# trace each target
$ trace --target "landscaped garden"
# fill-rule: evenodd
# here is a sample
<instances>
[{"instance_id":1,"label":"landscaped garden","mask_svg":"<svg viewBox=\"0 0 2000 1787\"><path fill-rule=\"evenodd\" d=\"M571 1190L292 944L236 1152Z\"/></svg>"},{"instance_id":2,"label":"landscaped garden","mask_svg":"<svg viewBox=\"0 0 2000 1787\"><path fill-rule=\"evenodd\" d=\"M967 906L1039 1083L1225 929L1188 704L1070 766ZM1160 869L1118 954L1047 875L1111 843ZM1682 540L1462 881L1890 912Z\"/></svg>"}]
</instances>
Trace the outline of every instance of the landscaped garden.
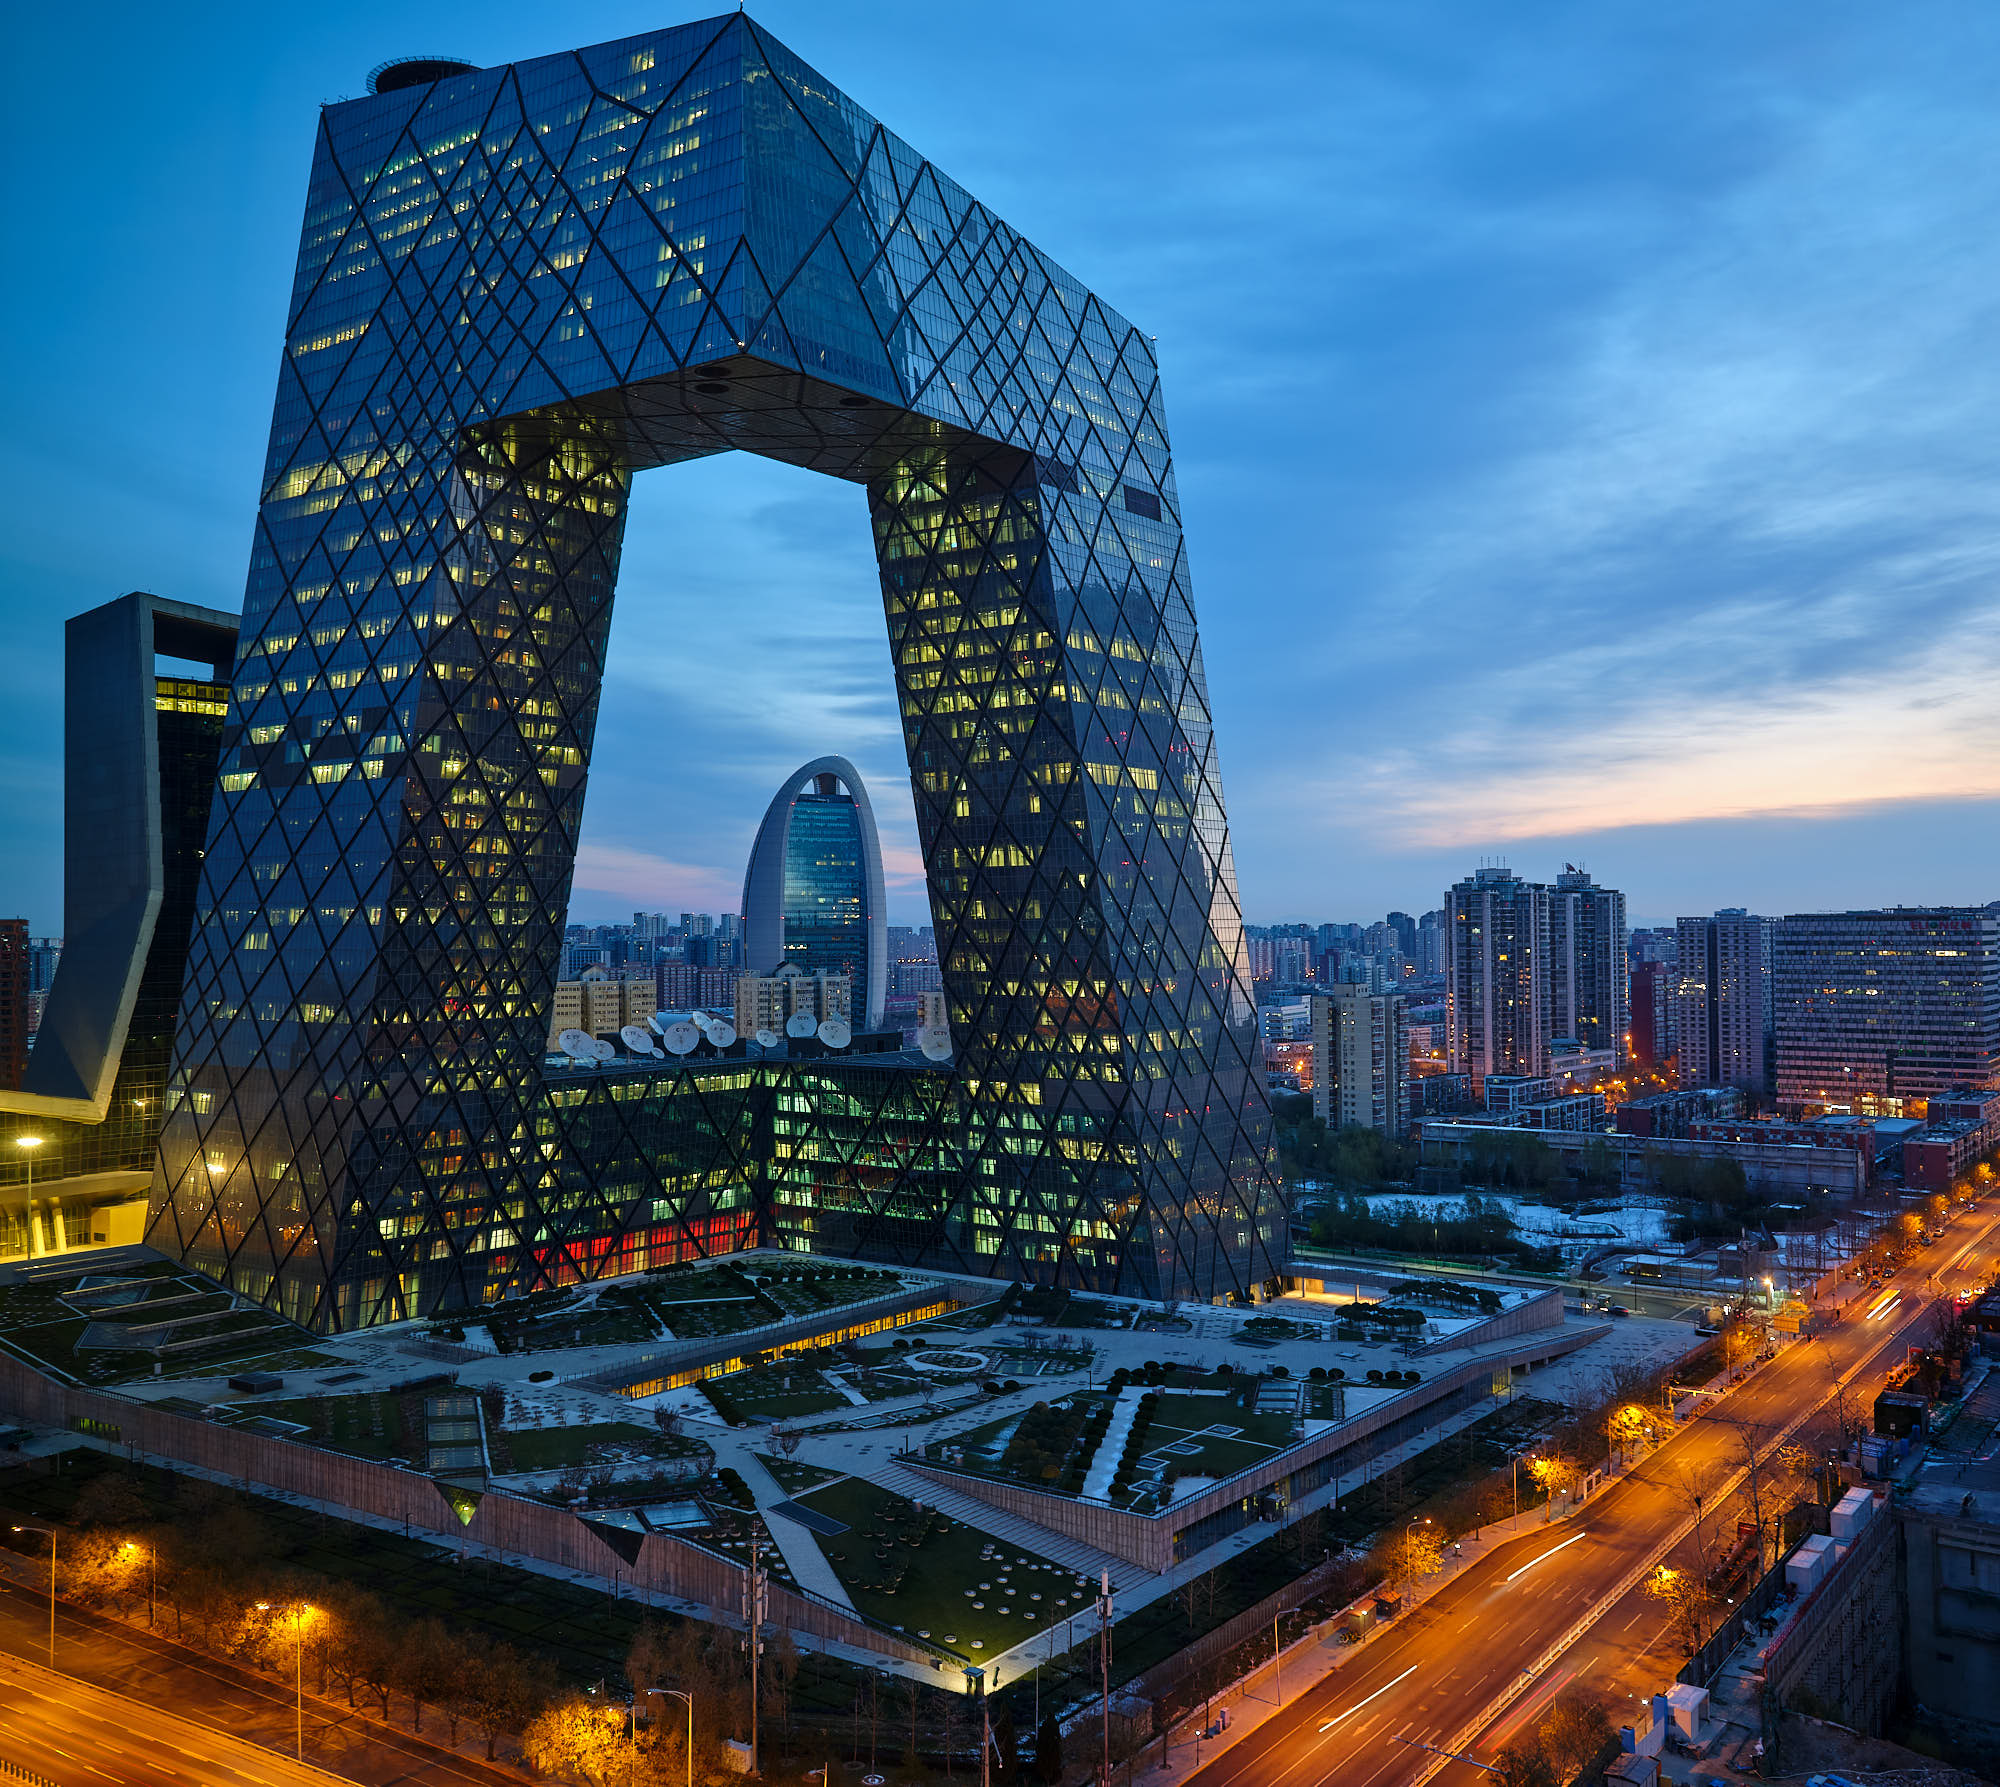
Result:
<instances>
[{"instance_id":1,"label":"landscaped garden","mask_svg":"<svg viewBox=\"0 0 2000 1787\"><path fill-rule=\"evenodd\" d=\"M439 1339L463 1338L464 1326L484 1324L502 1353L582 1346L642 1344L668 1339L710 1338L749 1331L801 1314L833 1309L893 1290L902 1280L892 1271L854 1266L766 1266L723 1263L701 1267L673 1266L595 1288L578 1287L534 1293L431 1331Z\"/></svg>"},{"instance_id":2,"label":"landscaped garden","mask_svg":"<svg viewBox=\"0 0 2000 1787\"><path fill-rule=\"evenodd\" d=\"M259 1421L291 1423L299 1430L295 1437L326 1449L378 1460L403 1461L410 1457L402 1397L387 1392L352 1395L260 1400L254 1405Z\"/></svg>"},{"instance_id":3,"label":"landscaped garden","mask_svg":"<svg viewBox=\"0 0 2000 1787\"><path fill-rule=\"evenodd\" d=\"M110 1269L79 1263L74 1273L0 1282L0 1346L39 1367L87 1385L110 1385L152 1374L157 1363L176 1375L216 1374L248 1358L310 1343L310 1334L260 1306L238 1307L236 1298L202 1273L165 1259Z\"/></svg>"},{"instance_id":4,"label":"landscaped garden","mask_svg":"<svg viewBox=\"0 0 2000 1787\"><path fill-rule=\"evenodd\" d=\"M1092 1605L1092 1585L1072 1571L869 1482L850 1476L793 1497L802 1506L846 1525L848 1531L816 1539L858 1609L870 1617L926 1639L969 1660L998 1655L1035 1633Z\"/></svg>"}]
</instances>

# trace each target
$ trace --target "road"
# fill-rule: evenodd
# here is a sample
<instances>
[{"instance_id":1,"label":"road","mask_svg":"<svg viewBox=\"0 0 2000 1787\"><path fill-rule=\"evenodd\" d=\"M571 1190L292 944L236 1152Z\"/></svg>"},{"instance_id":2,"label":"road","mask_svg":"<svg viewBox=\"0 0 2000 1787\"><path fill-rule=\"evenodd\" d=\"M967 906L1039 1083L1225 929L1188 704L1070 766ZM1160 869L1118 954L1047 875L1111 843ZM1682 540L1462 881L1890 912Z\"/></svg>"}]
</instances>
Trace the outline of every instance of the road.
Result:
<instances>
[{"instance_id":1,"label":"road","mask_svg":"<svg viewBox=\"0 0 2000 1787\"><path fill-rule=\"evenodd\" d=\"M1957 1218L1940 1241L1823 1337L1788 1347L1703 1417L1690 1422L1573 1520L1523 1537L1488 1554L1341 1668L1190 1778L1201 1787L1404 1787L1434 1777L1452 1787L1468 1787L1489 1777L1464 1763L1444 1763L1402 1739L1487 1755L1568 1679L1665 1682L1678 1666L1678 1654L1634 1659L1640 1637L1657 1646L1663 1621L1636 1582L1684 1536L1694 1517L1692 1493L1701 1493L1710 1556L1717 1555L1725 1489L1744 1464L1744 1430L1769 1442L1812 1410L1844 1374L1860 1378L1898 1361L1929 1320L1932 1303L1922 1290L1931 1273L1955 1289L1992 1256L1995 1216L1978 1212ZM1587 1620L1587 1634L1550 1666L1547 1653ZM1481 1719L1502 1695L1517 1690L1522 1697L1503 1717Z\"/></svg>"},{"instance_id":2,"label":"road","mask_svg":"<svg viewBox=\"0 0 2000 1787\"><path fill-rule=\"evenodd\" d=\"M305 1699L306 1769L288 1759L294 1739L294 1698L288 1686L64 1603L58 1603L56 1675L43 1668L48 1631L46 1598L0 1579L0 1760L65 1787L242 1787L326 1786L337 1777L376 1787L508 1787L521 1777L349 1713L345 1706ZM11 1778L0 1768L0 1787Z\"/></svg>"}]
</instances>

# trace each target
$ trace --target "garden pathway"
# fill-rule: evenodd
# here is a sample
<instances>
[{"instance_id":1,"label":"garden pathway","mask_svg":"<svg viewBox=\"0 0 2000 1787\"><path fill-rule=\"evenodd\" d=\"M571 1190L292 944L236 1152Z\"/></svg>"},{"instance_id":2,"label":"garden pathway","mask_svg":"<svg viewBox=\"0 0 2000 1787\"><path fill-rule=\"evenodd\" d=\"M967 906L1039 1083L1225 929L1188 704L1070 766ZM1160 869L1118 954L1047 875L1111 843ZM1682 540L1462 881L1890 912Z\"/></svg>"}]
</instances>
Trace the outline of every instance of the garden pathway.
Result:
<instances>
[{"instance_id":1,"label":"garden pathway","mask_svg":"<svg viewBox=\"0 0 2000 1787\"><path fill-rule=\"evenodd\" d=\"M739 1473L750 1489L765 1526L798 1584L841 1607L854 1611L854 1604L814 1537L803 1525L768 1511L775 1503L790 1500L790 1493L777 1483L761 1460L747 1445L735 1453Z\"/></svg>"}]
</instances>

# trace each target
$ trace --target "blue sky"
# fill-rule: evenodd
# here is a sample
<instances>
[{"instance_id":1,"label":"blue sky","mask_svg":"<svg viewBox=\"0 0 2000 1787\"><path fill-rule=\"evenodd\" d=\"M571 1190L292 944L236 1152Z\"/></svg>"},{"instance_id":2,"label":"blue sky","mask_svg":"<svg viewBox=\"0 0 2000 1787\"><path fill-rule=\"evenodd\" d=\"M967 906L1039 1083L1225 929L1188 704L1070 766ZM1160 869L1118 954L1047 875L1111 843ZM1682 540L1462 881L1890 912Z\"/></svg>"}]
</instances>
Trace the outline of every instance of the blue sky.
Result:
<instances>
[{"instance_id":1,"label":"blue sky","mask_svg":"<svg viewBox=\"0 0 2000 1787\"><path fill-rule=\"evenodd\" d=\"M1968 5L1280 4L1251 8L1011 2L1003 8L775 0L752 14L1158 338L1246 913L1253 922L1420 911L1482 856L1543 876L1576 859L1625 890L1636 922L1737 903L1764 910L2000 897L2000 712L1988 696L2000 635L2000 134L1991 103L2000 13ZM360 92L372 63L419 50L499 63L702 15L650 6L493 4L40 9L19 16L0 91L10 272L0 288L6 403L0 614L10 646L0 738L0 910L60 925L60 623L129 587L238 608L317 102ZM733 904L756 819L787 768L828 750L860 763L883 818L897 920L925 910L863 503L853 488L735 455L647 477L636 490L573 914ZM659 714L684 742L661 761Z\"/></svg>"}]
</instances>

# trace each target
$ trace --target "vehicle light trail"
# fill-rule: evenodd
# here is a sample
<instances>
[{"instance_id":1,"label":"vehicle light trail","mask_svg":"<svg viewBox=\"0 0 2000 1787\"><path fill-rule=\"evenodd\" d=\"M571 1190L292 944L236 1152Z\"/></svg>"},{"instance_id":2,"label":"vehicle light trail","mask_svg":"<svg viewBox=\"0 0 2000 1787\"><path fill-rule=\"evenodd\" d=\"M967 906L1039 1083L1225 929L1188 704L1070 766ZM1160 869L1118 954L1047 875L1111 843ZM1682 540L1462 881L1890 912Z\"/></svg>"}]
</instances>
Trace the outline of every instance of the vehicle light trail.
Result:
<instances>
[{"instance_id":1,"label":"vehicle light trail","mask_svg":"<svg viewBox=\"0 0 2000 1787\"><path fill-rule=\"evenodd\" d=\"M1343 1713L1325 1722L1319 1728L1319 1732L1323 1734L1385 1694L1416 1671L1418 1664L1413 1666Z\"/></svg>"},{"instance_id":2,"label":"vehicle light trail","mask_svg":"<svg viewBox=\"0 0 2000 1787\"><path fill-rule=\"evenodd\" d=\"M1581 1532L1525 1563L1505 1578L1505 1582L1510 1583L1539 1563L1587 1537L1587 1532Z\"/></svg>"}]
</instances>

